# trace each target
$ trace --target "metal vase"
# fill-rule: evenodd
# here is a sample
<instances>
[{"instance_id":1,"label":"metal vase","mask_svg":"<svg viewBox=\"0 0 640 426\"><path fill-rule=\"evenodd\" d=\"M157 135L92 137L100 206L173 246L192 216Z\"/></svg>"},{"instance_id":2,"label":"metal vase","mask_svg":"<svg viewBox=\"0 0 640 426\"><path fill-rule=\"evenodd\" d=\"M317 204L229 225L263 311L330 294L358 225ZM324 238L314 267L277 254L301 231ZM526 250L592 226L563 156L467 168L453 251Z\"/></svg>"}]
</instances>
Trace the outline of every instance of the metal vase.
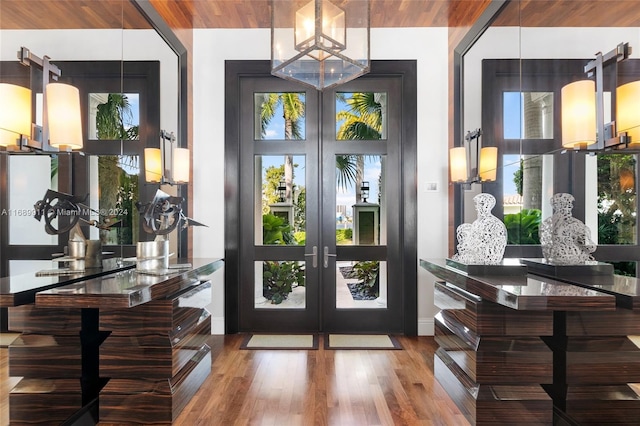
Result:
<instances>
[{"instance_id":1,"label":"metal vase","mask_svg":"<svg viewBox=\"0 0 640 426\"><path fill-rule=\"evenodd\" d=\"M136 269L144 271L150 271L168 269L169 265L169 240L161 241L138 242L136 250Z\"/></svg>"}]
</instances>

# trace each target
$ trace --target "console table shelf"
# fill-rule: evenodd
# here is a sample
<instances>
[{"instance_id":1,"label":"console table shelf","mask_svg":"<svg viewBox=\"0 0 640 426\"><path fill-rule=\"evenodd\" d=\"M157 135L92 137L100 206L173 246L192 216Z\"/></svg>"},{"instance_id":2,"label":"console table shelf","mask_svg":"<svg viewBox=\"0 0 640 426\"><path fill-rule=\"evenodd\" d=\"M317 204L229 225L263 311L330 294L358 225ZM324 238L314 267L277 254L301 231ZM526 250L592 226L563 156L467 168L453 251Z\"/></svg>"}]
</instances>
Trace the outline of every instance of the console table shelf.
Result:
<instances>
[{"instance_id":1,"label":"console table shelf","mask_svg":"<svg viewBox=\"0 0 640 426\"><path fill-rule=\"evenodd\" d=\"M448 266L445 259L420 260L420 266L435 276L434 299L440 310L435 319L435 338L440 347L436 353L434 363L435 376L473 425L504 423L533 424L554 424L559 414L564 420L578 424L637 424L640 420L640 387L633 382L640 382L640 349L629 336L640 335L640 317L636 310L640 284L638 280L619 276L564 277L560 280L531 275L489 275L475 276Z\"/></svg>"},{"instance_id":2,"label":"console table shelf","mask_svg":"<svg viewBox=\"0 0 640 426\"><path fill-rule=\"evenodd\" d=\"M11 308L9 315L10 325L24 332L9 348L9 374L24 377L9 394L11 424L62 424L67 419L90 406L99 404L99 424L171 424L211 372L211 356L207 340L211 333L210 313L205 309L211 300L211 282L208 277L223 266L222 259L189 259L190 268L157 275L142 274L130 269L34 292L35 303Z\"/></svg>"}]
</instances>

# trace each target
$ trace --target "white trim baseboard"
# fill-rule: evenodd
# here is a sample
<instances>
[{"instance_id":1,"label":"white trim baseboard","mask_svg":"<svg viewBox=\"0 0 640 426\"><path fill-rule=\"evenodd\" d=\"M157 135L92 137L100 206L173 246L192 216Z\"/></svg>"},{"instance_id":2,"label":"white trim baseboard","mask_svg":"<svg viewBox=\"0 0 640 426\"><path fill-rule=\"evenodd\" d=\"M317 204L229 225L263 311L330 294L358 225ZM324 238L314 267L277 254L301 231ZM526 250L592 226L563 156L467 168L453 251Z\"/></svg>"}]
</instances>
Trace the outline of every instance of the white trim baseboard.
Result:
<instances>
[{"instance_id":1,"label":"white trim baseboard","mask_svg":"<svg viewBox=\"0 0 640 426\"><path fill-rule=\"evenodd\" d=\"M418 336L433 336L434 334L434 319L432 318L419 318L418 321Z\"/></svg>"},{"instance_id":2,"label":"white trim baseboard","mask_svg":"<svg viewBox=\"0 0 640 426\"><path fill-rule=\"evenodd\" d=\"M214 335L221 335L225 334L225 318L223 317L211 317L211 334Z\"/></svg>"}]
</instances>

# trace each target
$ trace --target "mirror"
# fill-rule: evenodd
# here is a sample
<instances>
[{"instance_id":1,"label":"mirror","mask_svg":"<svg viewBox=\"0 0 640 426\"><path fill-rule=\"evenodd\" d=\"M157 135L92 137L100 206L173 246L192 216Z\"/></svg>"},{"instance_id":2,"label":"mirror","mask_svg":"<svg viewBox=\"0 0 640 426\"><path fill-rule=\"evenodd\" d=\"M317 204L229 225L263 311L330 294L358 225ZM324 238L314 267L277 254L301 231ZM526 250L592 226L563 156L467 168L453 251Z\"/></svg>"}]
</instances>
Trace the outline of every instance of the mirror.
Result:
<instances>
[{"instance_id":1,"label":"mirror","mask_svg":"<svg viewBox=\"0 0 640 426\"><path fill-rule=\"evenodd\" d=\"M586 0L580 3L557 0L493 1L504 6L488 20L488 26L475 28L480 36L462 51L460 80L462 100L458 114L457 131L463 135L466 131L481 128L483 132L483 146L497 146L499 151L497 181L460 189L455 199L455 210L460 212L456 225L476 219L472 199L479 192L489 192L496 196L497 204L493 213L505 222L510 236L505 257L541 257L536 225L551 215L550 197L555 193L568 192L577 197L572 214L590 227L593 239L600 244L595 254L598 260L615 262L620 259L640 260L638 246L637 150L588 154L562 148L561 88L570 82L587 79L584 68L601 51L603 55L627 41L633 50L628 60L604 69L604 123L615 118L615 87L627 82L640 79L640 10L634 2ZM618 273L635 274L635 265L621 265Z\"/></svg>"},{"instance_id":2,"label":"mirror","mask_svg":"<svg viewBox=\"0 0 640 426\"><path fill-rule=\"evenodd\" d=\"M31 211L49 188L65 193L89 194L82 211L83 217L89 221L119 223L107 230L91 226L82 227L86 238L102 240L105 251L112 251L117 256L135 256L135 241L153 239L139 230L139 213L133 204L137 200L150 201L158 186L145 184L140 168L142 151L145 146L159 146L159 128L181 135L187 134L179 127L184 121L180 98L181 88L180 57L167 41L170 37L160 34L150 22L145 11L149 4L138 5L130 0L96 2L52 0L38 3L37 7L26 7L25 3L17 0L7 0L0 3L0 82L11 82L34 90L33 115L35 123L42 124L42 92L41 71L19 64L16 53L23 45L39 58L47 57L62 71L59 81L73 85L80 90L84 142L83 153L62 153L46 155L10 155L0 152L0 173L7 176L0 189L0 207L9 214L0 216L0 275L6 276L23 261L30 258L50 259L53 252L60 252L67 243L67 236L48 236L42 223L38 224L33 217L10 213ZM142 79L153 80L140 90L132 81ZM111 129L119 125L123 127L122 133ZM143 68L153 70L154 74L141 72ZM173 245L179 244L175 235ZM13 246L28 247L16 250Z\"/></svg>"}]
</instances>

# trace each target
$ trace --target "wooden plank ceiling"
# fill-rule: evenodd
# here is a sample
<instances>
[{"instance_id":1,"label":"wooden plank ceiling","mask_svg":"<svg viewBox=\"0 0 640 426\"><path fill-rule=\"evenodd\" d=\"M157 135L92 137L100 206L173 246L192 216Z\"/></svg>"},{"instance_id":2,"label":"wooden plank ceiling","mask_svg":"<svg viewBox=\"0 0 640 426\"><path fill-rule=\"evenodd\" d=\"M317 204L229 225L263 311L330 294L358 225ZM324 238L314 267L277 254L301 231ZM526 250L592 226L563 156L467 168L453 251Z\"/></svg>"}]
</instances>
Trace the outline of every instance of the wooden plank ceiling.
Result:
<instances>
[{"instance_id":1,"label":"wooden plank ceiling","mask_svg":"<svg viewBox=\"0 0 640 426\"><path fill-rule=\"evenodd\" d=\"M130 29L147 29L151 27L133 4L127 0L0 0L0 29Z\"/></svg>"},{"instance_id":2,"label":"wooden plank ceiling","mask_svg":"<svg viewBox=\"0 0 640 426\"><path fill-rule=\"evenodd\" d=\"M128 29L151 28L129 0L0 0L0 29L52 29L123 28ZM639 0L513 0L493 25L552 26L640 26ZM149 0L172 28L267 28L270 24L269 0ZM371 27L462 27L471 25L480 10L484 9L491 0L371 0ZM338 4L348 0L333 0Z\"/></svg>"},{"instance_id":3,"label":"wooden plank ceiling","mask_svg":"<svg viewBox=\"0 0 640 426\"><path fill-rule=\"evenodd\" d=\"M509 3L502 11L493 24L499 26L546 27L640 27L640 0L520 0Z\"/></svg>"},{"instance_id":4,"label":"wooden plank ceiling","mask_svg":"<svg viewBox=\"0 0 640 426\"><path fill-rule=\"evenodd\" d=\"M174 20L172 24L191 25L195 28L268 28L270 24L270 0L182 0L178 2L167 0L149 0L166 20ZM399 27L437 27L458 26L459 22L468 25L467 19L479 8L484 9L490 0L371 0L371 26L392 28ZM362 0L332 0L338 6L349 1L364 1ZM310 0L294 0L303 5ZM180 23L176 22L175 18L185 18L184 22Z\"/></svg>"}]
</instances>

